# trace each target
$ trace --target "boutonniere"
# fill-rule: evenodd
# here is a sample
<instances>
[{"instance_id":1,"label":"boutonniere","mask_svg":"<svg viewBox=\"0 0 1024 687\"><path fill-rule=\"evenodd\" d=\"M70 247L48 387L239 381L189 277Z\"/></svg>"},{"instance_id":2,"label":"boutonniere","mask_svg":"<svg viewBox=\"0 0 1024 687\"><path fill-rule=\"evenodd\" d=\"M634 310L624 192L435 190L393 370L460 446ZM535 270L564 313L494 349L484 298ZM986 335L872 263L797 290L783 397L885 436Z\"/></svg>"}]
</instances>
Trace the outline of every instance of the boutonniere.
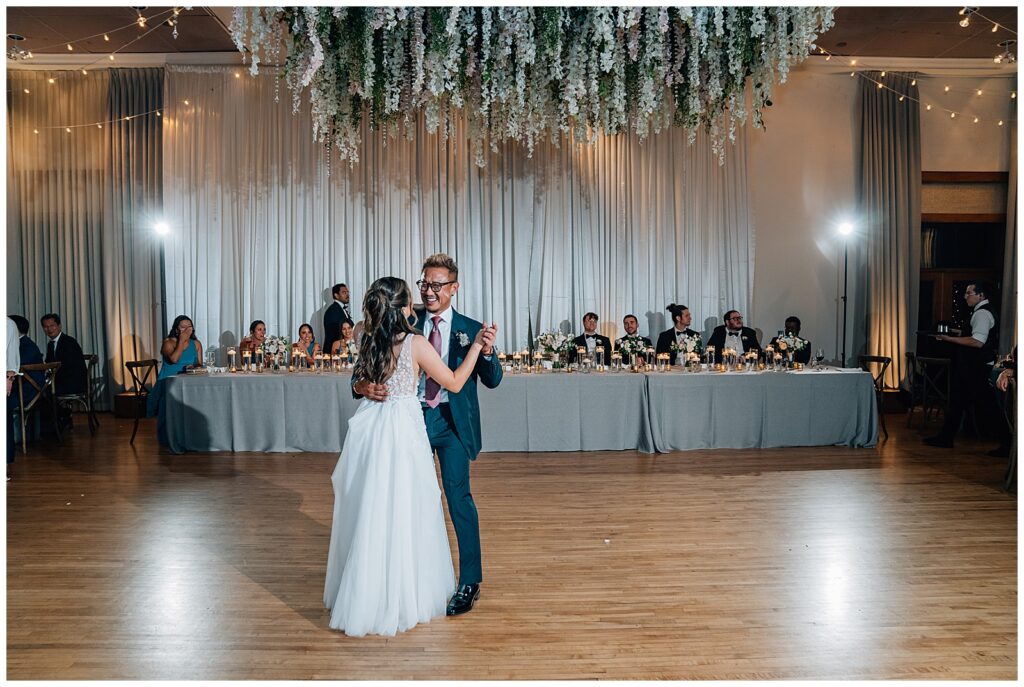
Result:
<instances>
[{"instance_id":1,"label":"boutonniere","mask_svg":"<svg viewBox=\"0 0 1024 687\"><path fill-rule=\"evenodd\" d=\"M457 332L456 331L455 336L460 346L464 347L468 347L470 344L470 340L467 334L461 330Z\"/></svg>"}]
</instances>

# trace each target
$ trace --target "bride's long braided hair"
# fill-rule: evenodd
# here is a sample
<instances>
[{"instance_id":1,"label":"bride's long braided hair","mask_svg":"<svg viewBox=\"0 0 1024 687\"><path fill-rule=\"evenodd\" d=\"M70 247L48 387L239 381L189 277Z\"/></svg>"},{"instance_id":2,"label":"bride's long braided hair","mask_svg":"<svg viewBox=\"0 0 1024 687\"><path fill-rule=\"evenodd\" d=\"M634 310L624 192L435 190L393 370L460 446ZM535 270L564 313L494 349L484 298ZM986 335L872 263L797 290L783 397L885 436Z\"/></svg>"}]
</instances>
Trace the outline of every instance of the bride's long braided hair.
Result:
<instances>
[{"instance_id":1,"label":"bride's long braided hair","mask_svg":"<svg viewBox=\"0 0 1024 687\"><path fill-rule=\"evenodd\" d=\"M396 277L383 277L372 283L363 300L364 333L360 346L359 358L352 375L357 379L362 379L381 385L393 374L397 360L393 346L406 336L418 333L409 322L403 309L412 303L412 295L408 285L404 280Z\"/></svg>"}]
</instances>

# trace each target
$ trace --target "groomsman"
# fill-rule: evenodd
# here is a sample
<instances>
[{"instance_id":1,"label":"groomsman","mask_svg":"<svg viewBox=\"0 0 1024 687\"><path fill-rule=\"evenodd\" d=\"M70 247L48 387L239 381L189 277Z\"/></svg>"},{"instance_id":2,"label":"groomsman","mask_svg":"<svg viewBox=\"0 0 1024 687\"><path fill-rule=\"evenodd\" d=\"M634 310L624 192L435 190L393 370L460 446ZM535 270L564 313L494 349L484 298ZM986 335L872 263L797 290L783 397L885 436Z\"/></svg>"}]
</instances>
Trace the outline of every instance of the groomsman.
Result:
<instances>
[{"instance_id":1,"label":"groomsman","mask_svg":"<svg viewBox=\"0 0 1024 687\"><path fill-rule=\"evenodd\" d=\"M638 320L634 314L628 314L623 319L623 325L626 335L616 340L616 350L621 351L623 342L640 342L644 348L654 347L650 338L638 335ZM631 362L629 354L622 352L622 360L625 365Z\"/></svg>"},{"instance_id":2,"label":"groomsman","mask_svg":"<svg viewBox=\"0 0 1024 687\"><path fill-rule=\"evenodd\" d=\"M591 312L584 314L583 321L584 333L574 338L573 342L574 347L570 352L570 361L576 361L576 348L581 347L586 347L590 356L594 354L596 348L599 344L604 347L605 355L607 360L611 353L612 349L610 339L597 333L598 314Z\"/></svg>"},{"instance_id":3,"label":"groomsman","mask_svg":"<svg viewBox=\"0 0 1024 687\"><path fill-rule=\"evenodd\" d=\"M350 326L354 326L349 309L350 296L348 287L344 283L334 284L332 291L334 302L325 311L323 320L325 336L323 350L329 352L334 342L341 338L341 328L343 323L347 322Z\"/></svg>"},{"instance_id":4,"label":"groomsman","mask_svg":"<svg viewBox=\"0 0 1024 687\"><path fill-rule=\"evenodd\" d=\"M700 337L699 333L689 328L692 321L692 316L686 305L679 305L672 303L666 309L673 319L673 327L661 333L659 337L655 353L670 353L670 364L676 365L676 354L671 348L672 344L688 337Z\"/></svg>"},{"instance_id":5,"label":"groomsman","mask_svg":"<svg viewBox=\"0 0 1024 687\"><path fill-rule=\"evenodd\" d=\"M737 310L731 310L726 312L724 316L725 324L715 328L708 342L708 346L714 346L716 362L722 362L722 352L724 348L731 348L741 354L752 350L761 353L762 349L758 341L756 332L751 328L743 326L743 317Z\"/></svg>"},{"instance_id":6,"label":"groomsman","mask_svg":"<svg viewBox=\"0 0 1024 687\"><path fill-rule=\"evenodd\" d=\"M800 319L794 315L786 318L784 332L786 336L800 337L801 323ZM811 344L808 340L806 346L801 350L795 352L793 358L795 362L806 364L810 363L811 349ZM780 336L772 337L770 344L774 350L778 350L777 342Z\"/></svg>"}]
</instances>

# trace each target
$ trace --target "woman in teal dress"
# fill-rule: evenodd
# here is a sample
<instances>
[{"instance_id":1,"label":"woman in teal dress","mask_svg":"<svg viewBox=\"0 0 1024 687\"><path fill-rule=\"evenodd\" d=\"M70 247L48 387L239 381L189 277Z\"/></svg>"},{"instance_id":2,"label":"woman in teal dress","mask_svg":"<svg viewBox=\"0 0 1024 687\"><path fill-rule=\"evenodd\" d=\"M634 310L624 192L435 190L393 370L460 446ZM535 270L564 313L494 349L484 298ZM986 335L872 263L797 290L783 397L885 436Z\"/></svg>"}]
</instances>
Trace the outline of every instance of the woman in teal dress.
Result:
<instances>
[{"instance_id":1,"label":"woman in teal dress","mask_svg":"<svg viewBox=\"0 0 1024 687\"><path fill-rule=\"evenodd\" d=\"M312 366L315 360L314 355L321 351L320 344L316 342L313 330L310 324L305 323L300 326L298 334L298 340L296 344L305 355L308 365Z\"/></svg>"},{"instance_id":2,"label":"woman in teal dress","mask_svg":"<svg viewBox=\"0 0 1024 687\"><path fill-rule=\"evenodd\" d=\"M166 437L160 414L160 407L165 391L165 379L178 374L188 367L201 367L203 358L202 344L196 337L191 319L185 315L179 315L174 321L167 337L163 342L161 352L162 364L155 384L147 398L147 416L158 416L158 439L166 445Z\"/></svg>"}]
</instances>

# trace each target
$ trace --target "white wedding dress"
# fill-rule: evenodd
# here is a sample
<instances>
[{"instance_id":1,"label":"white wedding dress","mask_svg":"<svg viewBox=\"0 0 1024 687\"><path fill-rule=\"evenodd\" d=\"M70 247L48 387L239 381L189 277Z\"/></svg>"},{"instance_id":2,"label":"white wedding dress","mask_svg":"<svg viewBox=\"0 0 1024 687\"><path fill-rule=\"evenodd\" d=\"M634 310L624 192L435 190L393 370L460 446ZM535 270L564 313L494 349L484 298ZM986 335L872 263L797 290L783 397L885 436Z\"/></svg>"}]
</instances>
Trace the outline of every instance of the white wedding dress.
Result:
<instances>
[{"instance_id":1,"label":"white wedding dress","mask_svg":"<svg viewBox=\"0 0 1024 687\"><path fill-rule=\"evenodd\" d=\"M382 404L364 399L350 420L340 459L332 475L335 503L323 603L331 610L330 626L352 636L375 634L392 636L445 613L448 600L455 589L455 579L432 453L416 391L418 379L414 373L411 348L412 336L408 334L400 349L395 371L387 383L390 398Z\"/></svg>"}]
</instances>

